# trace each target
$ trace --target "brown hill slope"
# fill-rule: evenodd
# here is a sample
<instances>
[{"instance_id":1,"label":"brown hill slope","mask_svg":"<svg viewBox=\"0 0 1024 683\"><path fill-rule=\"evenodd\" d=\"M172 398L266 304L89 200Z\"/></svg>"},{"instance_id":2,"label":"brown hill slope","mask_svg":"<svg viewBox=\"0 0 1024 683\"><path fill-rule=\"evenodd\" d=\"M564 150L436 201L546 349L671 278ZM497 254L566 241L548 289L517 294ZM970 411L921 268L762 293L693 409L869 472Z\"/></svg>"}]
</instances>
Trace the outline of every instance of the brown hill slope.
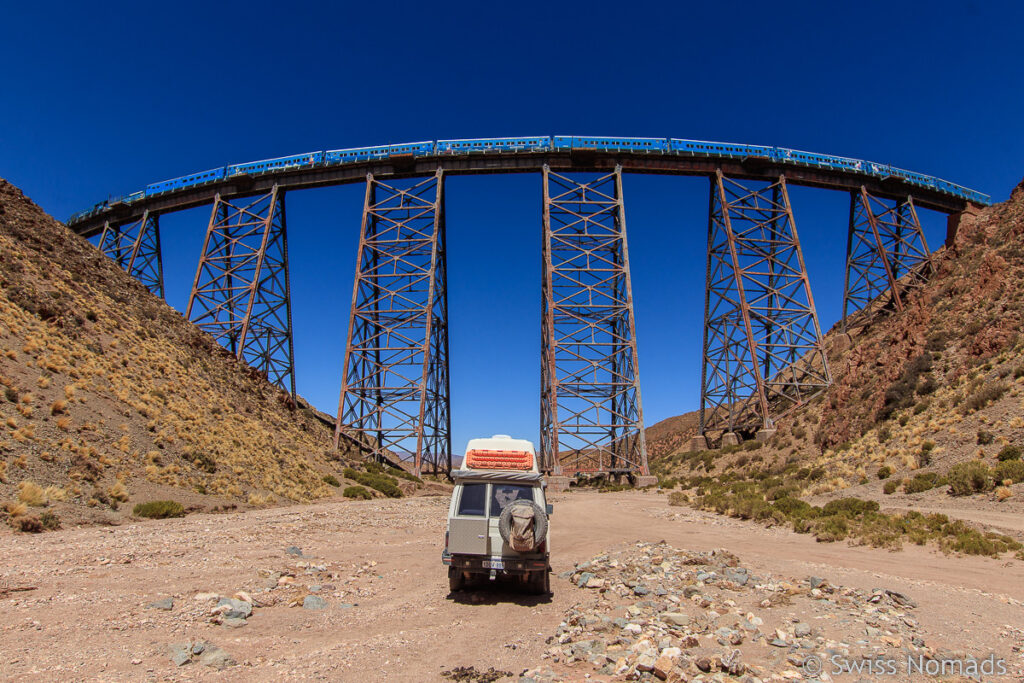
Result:
<instances>
[{"instance_id":1,"label":"brown hill slope","mask_svg":"<svg viewBox=\"0 0 1024 683\"><path fill-rule=\"evenodd\" d=\"M13 186L0 179L0 393L0 502L25 515L15 502L48 503L65 519L116 519L110 508L160 497L201 504L247 501L255 505L281 499L310 500L334 491L322 479L339 466L330 447L332 434L308 409L290 410L288 397L235 359L86 242L44 213Z\"/></svg>"},{"instance_id":2,"label":"brown hill slope","mask_svg":"<svg viewBox=\"0 0 1024 683\"><path fill-rule=\"evenodd\" d=\"M675 452L686 449L691 438L698 433L699 412L695 411L664 419L645 429L645 436L649 461L653 463L661 460Z\"/></svg>"},{"instance_id":3,"label":"brown hill slope","mask_svg":"<svg viewBox=\"0 0 1024 683\"><path fill-rule=\"evenodd\" d=\"M687 428L673 435L679 446L668 454L652 453L652 467L664 476L682 477L693 498L708 493L697 481L712 474L719 481L768 481L779 488L764 495L833 498L839 495L854 495L902 508L945 509L953 499L946 492L974 495L955 498L959 508L993 505L999 510L1024 512L1024 466L1018 458L1024 447L1024 337L1020 335L1024 314L1024 182L1005 203L990 207L963 222L953 245L934 254L936 272L924 288L908 297L905 309L863 321L847 336L835 327L824 339L835 383L823 396L778 422L778 433L764 448L753 442L740 447L688 454ZM660 434L661 442L672 441L672 435ZM748 492L762 489L751 484Z\"/></svg>"}]
</instances>

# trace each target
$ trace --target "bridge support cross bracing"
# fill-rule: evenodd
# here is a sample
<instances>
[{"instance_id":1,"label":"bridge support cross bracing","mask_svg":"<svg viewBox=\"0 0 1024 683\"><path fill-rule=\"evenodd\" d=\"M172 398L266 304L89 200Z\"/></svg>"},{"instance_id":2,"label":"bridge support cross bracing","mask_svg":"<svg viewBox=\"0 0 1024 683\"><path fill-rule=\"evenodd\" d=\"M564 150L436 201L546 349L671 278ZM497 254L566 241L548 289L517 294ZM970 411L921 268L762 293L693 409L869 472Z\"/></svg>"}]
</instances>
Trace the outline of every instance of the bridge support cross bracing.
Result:
<instances>
[{"instance_id":1,"label":"bridge support cross bracing","mask_svg":"<svg viewBox=\"0 0 1024 683\"><path fill-rule=\"evenodd\" d=\"M202 251L185 317L211 335L240 360L266 375L270 382L295 396L294 360L285 203L284 193L275 186L268 194L239 199L226 199L218 194L215 198Z\"/></svg>"},{"instance_id":2,"label":"bridge support cross bracing","mask_svg":"<svg viewBox=\"0 0 1024 683\"><path fill-rule=\"evenodd\" d=\"M748 433L773 428L773 421L822 392L831 382L819 324L793 216L784 175L776 181L753 189L725 176L719 169L711 179L707 256L701 402L699 433Z\"/></svg>"},{"instance_id":3,"label":"bridge support cross bracing","mask_svg":"<svg viewBox=\"0 0 1024 683\"><path fill-rule=\"evenodd\" d=\"M450 394L448 368L447 288L443 174L440 170L423 181L380 181L368 174L335 438L336 447L342 437L354 442L363 452L379 462L412 457L415 474L449 472L451 468Z\"/></svg>"},{"instance_id":4,"label":"bridge support cross bracing","mask_svg":"<svg viewBox=\"0 0 1024 683\"><path fill-rule=\"evenodd\" d=\"M543 272L542 297L541 462L544 469L555 474L596 473L649 476L642 410L622 186L621 167L586 182L554 173L545 165L543 169Z\"/></svg>"},{"instance_id":5,"label":"bridge support cross bracing","mask_svg":"<svg viewBox=\"0 0 1024 683\"><path fill-rule=\"evenodd\" d=\"M848 236L842 324L846 332L848 316L861 309L868 316L887 305L902 312L908 291L923 285L933 268L929 249L911 196L893 201L874 197L862 186L859 191L851 193L851 203Z\"/></svg>"},{"instance_id":6,"label":"bridge support cross bracing","mask_svg":"<svg viewBox=\"0 0 1024 683\"><path fill-rule=\"evenodd\" d=\"M113 260L130 275L138 280L152 293L164 299L164 288L158 214L145 211L140 219L128 223L117 225L107 221L100 236L99 247L103 253Z\"/></svg>"}]
</instances>

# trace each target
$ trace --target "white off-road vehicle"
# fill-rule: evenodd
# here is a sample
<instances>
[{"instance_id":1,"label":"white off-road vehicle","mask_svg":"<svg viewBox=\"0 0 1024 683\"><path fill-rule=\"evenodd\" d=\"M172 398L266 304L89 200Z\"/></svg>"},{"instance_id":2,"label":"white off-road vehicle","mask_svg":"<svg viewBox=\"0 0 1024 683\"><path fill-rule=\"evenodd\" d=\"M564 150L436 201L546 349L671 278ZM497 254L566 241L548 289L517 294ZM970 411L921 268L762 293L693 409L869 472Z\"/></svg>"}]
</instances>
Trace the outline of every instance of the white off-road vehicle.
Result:
<instances>
[{"instance_id":1,"label":"white off-road vehicle","mask_svg":"<svg viewBox=\"0 0 1024 683\"><path fill-rule=\"evenodd\" d=\"M452 473L455 485L450 503L442 562L448 566L450 591L460 590L475 579L509 578L537 594L549 593L550 549L548 518L552 510L545 498L545 483L539 470L533 445L529 440L514 439L506 435L496 435L490 438L470 439L461 468Z\"/></svg>"}]
</instances>

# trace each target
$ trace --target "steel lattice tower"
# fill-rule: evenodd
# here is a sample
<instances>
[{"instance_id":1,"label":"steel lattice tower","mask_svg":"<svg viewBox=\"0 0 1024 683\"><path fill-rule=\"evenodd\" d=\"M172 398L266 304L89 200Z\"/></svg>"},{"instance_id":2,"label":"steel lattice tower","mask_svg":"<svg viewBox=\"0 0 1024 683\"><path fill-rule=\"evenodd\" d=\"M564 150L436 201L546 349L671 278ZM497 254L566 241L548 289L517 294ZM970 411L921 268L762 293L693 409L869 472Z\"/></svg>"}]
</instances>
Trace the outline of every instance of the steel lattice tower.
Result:
<instances>
[{"instance_id":1,"label":"steel lattice tower","mask_svg":"<svg viewBox=\"0 0 1024 683\"><path fill-rule=\"evenodd\" d=\"M554 474L586 472L649 474L639 385L636 340L620 169L584 183L555 173L543 166L543 254L541 416L541 464Z\"/></svg>"},{"instance_id":2,"label":"steel lattice tower","mask_svg":"<svg viewBox=\"0 0 1024 683\"><path fill-rule=\"evenodd\" d=\"M848 237L842 325L845 332L848 315L863 308L869 315L872 310L890 304L898 311L902 311L907 290L922 286L933 269L930 252L911 197L894 201L891 205L885 200L874 197L862 186L859 192L852 192ZM881 295L890 292L890 298L884 301Z\"/></svg>"},{"instance_id":3,"label":"steel lattice tower","mask_svg":"<svg viewBox=\"0 0 1024 683\"><path fill-rule=\"evenodd\" d=\"M186 318L211 335L243 362L267 375L269 381L295 396L294 359L284 193L275 186L269 193L255 197L229 200L216 195L186 314Z\"/></svg>"},{"instance_id":4,"label":"steel lattice tower","mask_svg":"<svg viewBox=\"0 0 1024 683\"><path fill-rule=\"evenodd\" d=\"M784 177L759 189L752 189L724 176L720 170L711 179L700 424L700 435L710 431L732 432L771 428L774 420L823 391L831 382L820 330Z\"/></svg>"},{"instance_id":5,"label":"steel lattice tower","mask_svg":"<svg viewBox=\"0 0 1024 683\"><path fill-rule=\"evenodd\" d=\"M152 293L164 299L164 288L158 215L145 211L139 220L117 226L107 221L100 236L99 247L104 254L113 260L130 275L138 280Z\"/></svg>"},{"instance_id":6,"label":"steel lattice tower","mask_svg":"<svg viewBox=\"0 0 1024 683\"><path fill-rule=\"evenodd\" d=\"M451 451L448 361L447 296L443 177L440 169L430 178L417 182L383 183L368 174L336 430L335 446L343 436L352 439L373 458L380 461L412 455L416 475L429 468L434 473L451 470Z\"/></svg>"}]
</instances>

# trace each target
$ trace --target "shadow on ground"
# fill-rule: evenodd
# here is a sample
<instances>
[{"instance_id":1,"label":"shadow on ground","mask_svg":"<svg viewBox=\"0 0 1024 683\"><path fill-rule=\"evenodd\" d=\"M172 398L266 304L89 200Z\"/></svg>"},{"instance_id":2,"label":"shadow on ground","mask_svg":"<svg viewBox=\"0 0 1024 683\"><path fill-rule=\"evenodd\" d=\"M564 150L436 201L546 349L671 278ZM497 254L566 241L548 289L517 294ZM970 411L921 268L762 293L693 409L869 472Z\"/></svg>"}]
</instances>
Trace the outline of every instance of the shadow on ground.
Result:
<instances>
[{"instance_id":1,"label":"shadow on ground","mask_svg":"<svg viewBox=\"0 0 1024 683\"><path fill-rule=\"evenodd\" d=\"M523 606L534 606L552 603L552 593L538 595L530 594L512 584L497 582L489 582L468 586L461 590L449 593L447 599L459 604L474 605L493 605L507 603L517 604Z\"/></svg>"}]
</instances>

